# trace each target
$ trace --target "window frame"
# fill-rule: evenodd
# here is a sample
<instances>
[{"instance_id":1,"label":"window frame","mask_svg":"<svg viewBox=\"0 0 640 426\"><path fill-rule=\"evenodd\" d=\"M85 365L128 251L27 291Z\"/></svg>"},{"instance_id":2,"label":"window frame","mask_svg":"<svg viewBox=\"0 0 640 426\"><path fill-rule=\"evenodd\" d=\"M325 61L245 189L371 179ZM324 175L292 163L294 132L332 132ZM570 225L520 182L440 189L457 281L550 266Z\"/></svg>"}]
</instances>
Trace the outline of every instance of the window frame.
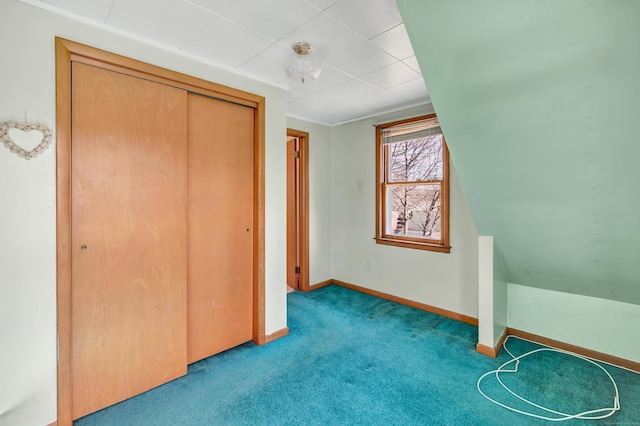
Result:
<instances>
[{"instance_id":1,"label":"window frame","mask_svg":"<svg viewBox=\"0 0 640 426\"><path fill-rule=\"evenodd\" d=\"M375 125L376 137L376 231L375 242L379 244L410 248L445 253L450 253L450 194L449 153L444 134L442 138L442 158L443 168L441 181L419 181L418 184L429 184L435 182L441 182L440 207L440 222L441 234L439 240L427 240L420 238L396 235L386 233L387 184L398 185L404 182L388 182L387 161L389 146L382 143L382 135L384 129L410 124L415 122L437 120L437 114L426 115L387 123Z\"/></svg>"}]
</instances>

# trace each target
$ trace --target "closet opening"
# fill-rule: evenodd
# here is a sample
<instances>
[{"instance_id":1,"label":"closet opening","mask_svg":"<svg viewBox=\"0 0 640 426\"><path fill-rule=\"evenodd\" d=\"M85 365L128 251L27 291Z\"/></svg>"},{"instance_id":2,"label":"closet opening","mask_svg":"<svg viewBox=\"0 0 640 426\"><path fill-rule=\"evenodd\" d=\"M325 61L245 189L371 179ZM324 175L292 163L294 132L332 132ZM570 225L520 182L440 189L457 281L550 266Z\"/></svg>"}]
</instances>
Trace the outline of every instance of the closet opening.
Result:
<instances>
[{"instance_id":1,"label":"closet opening","mask_svg":"<svg viewBox=\"0 0 640 426\"><path fill-rule=\"evenodd\" d=\"M247 197L243 198L241 226L214 229L215 242L232 248L242 242L246 255L242 268L250 267L248 295L243 304L249 315L241 340L251 340L260 345L281 336L265 335L265 98L56 37L56 159L58 390L58 425L71 425L74 419L140 393L187 372L187 308L188 259L192 250L210 250L187 244L189 224L211 228L227 222L228 216L240 217L238 211L215 218L191 209L198 217L190 220L186 212L201 195L198 188L226 198L242 178ZM228 151L227 174L216 176L217 188L207 184L215 179L189 168L198 164L188 160L188 148L194 158L216 160L217 156L207 151L207 141L217 137L216 148ZM225 116L216 110L227 130L206 127L202 114L209 118L211 109L223 109ZM246 142L241 156L227 141L241 137ZM136 99L125 102L132 93L142 93L154 100ZM119 196L117 204L105 202L109 195ZM189 102L201 115L190 114ZM192 132L195 143L189 144L188 132ZM234 173L236 165L245 172ZM194 179L203 179L196 186Z\"/></svg>"}]
</instances>

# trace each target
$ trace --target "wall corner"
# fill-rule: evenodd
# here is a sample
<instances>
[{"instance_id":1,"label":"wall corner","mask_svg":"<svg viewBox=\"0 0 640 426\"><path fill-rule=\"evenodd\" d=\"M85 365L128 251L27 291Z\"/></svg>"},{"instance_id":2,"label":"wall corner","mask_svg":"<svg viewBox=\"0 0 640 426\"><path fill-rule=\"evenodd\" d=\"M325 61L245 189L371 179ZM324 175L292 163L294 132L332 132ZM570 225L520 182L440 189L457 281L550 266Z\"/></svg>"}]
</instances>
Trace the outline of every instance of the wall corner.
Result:
<instances>
[{"instance_id":1,"label":"wall corner","mask_svg":"<svg viewBox=\"0 0 640 426\"><path fill-rule=\"evenodd\" d=\"M504 338L507 327L508 289L506 274L499 252L492 236L479 236L478 255L478 289L479 293L478 322L478 344L476 348L479 352L487 354L491 349L496 354L499 349L500 341Z\"/></svg>"}]
</instances>

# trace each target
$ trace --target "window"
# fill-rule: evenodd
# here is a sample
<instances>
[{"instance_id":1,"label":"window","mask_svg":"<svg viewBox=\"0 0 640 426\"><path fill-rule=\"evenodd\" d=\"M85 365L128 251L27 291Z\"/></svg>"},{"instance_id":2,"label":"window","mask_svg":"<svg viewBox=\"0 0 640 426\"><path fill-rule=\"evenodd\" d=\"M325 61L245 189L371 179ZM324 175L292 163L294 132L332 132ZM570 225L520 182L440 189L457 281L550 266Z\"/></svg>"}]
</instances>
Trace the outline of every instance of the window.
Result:
<instances>
[{"instance_id":1,"label":"window","mask_svg":"<svg viewBox=\"0 0 640 426\"><path fill-rule=\"evenodd\" d=\"M434 115L425 116L376 126L377 166L377 205L376 238L377 243L449 253L449 163L448 150L436 116Z\"/></svg>"}]
</instances>

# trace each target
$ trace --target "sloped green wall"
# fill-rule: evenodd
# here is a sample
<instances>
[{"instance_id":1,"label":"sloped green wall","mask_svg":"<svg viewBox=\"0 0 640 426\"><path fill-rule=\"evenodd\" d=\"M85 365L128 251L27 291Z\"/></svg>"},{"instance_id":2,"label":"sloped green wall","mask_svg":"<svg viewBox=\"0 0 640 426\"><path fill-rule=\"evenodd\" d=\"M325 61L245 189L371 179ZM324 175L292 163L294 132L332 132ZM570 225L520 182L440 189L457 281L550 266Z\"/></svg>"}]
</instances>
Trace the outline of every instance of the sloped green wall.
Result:
<instances>
[{"instance_id":1,"label":"sloped green wall","mask_svg":"<svg viewBox=\"0 0 640 426\"><path fill-rule=\"evenodd\" d=\"M452 157L480 235L493 235L501 254L509 282L577 294L640 304L640 107L640 0L399 0L397 1L447 140Z\"/></svg>"}]
</instances>

